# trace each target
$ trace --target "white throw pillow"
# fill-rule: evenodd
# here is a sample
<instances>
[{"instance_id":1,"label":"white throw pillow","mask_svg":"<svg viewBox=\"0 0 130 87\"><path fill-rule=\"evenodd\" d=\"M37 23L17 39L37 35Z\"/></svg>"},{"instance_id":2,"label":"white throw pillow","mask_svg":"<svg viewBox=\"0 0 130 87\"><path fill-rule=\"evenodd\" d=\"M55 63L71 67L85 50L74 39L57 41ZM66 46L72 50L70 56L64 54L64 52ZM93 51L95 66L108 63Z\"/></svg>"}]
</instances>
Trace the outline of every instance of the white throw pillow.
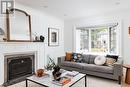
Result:
<instances>
[{"instance_id":1,"label":"white throw pillow","mask_svg":"<svg viewBox=\"0 0 130 87\"><path fill-rule=\"evenodd\" d=\"M97 56L94 61L95 64L98 65L102 65L106 62L106 58L103 56Z\"/></svg>"}]
</instances>

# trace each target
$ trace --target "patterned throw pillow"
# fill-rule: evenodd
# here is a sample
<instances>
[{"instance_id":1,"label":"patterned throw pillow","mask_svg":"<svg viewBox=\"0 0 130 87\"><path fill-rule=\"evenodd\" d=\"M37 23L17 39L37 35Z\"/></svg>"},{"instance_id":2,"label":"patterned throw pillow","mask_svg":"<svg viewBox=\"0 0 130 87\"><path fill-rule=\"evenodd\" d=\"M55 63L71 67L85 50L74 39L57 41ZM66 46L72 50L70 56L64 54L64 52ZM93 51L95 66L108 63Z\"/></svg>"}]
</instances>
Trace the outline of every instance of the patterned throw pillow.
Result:
<instances>
[{"instance_id":1,"label":"patterned throw pillow","mask_svg":"<svg viewBox=\"0 0 130 87\"><path fill-rule=\"evenodd\" d=\"M110 58L108 58L107 56L105 65L110 66L112 66L116 61L116 59Z\"/></svg>"},{"instance_id":2,"label":"patterned throw pillow","mask_svg":"<svg viewBox=\"0 0 130 87\"><path fill-rule=\"evenodd\" d=\"M70 53L66 52L65 61L71 61L73 58L73 53Z\"/></svg>"},{"instance_id":3,"label":"patterned throw pillow","mask_svg":"<svg viewBox=\"0 0 130 87\"><path fill-rule=\"evenodd\" d=\"M117 61L119 56L117 55L111 55L107 54L106 57L108 58L112 58L116 60Z\"/></svg>"},{"instance_id":4,"label":"patterned throw pillow","mask_svg":"<svg viewBox=\"0 0 130 87\"><path fill-rule=\"evenodd\" d=\"M73 61L77 62L81 62L82 60L82 54L78 53L73 53Z\"/></svg>"}]
</instances>

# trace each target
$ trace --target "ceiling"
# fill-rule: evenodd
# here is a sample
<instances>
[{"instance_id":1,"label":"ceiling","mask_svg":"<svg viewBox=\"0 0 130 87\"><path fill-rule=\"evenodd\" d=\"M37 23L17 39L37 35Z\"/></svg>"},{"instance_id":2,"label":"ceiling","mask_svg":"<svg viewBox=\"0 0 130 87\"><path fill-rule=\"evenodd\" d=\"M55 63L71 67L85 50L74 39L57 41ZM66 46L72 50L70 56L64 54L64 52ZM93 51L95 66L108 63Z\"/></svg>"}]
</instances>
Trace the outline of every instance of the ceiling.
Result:
<instances>
[{"instance_id":1,"label":"ceiling","mask_svg":"<svg viewBox=\"0 0 130 87\"><path fill-rule=\"evenodd\" d=\"M16 2L29 6L33 8L35 8L48 13L56 16L60 18L62 18L66 20L69 19L71 19L83 17L87 17L100 14L109 13L115 11L117 11L130 8L130 0L15 0Z\"/></svg>"}]
</instances>

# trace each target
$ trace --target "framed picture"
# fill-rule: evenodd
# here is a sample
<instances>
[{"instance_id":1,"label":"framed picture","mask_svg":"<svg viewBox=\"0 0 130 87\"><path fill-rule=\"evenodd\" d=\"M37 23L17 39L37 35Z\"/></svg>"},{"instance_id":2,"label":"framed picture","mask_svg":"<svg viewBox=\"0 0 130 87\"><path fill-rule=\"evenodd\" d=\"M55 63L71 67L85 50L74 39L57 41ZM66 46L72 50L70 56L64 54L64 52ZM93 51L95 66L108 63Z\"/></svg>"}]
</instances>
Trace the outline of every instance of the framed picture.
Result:
<instances>
[{"instance_id":1,"label":"framed picture","mask_svg":"<svg viewBox=\"0 0 130 87\"><path fill-rule=\"evenodd\" d=\"M48 46L58 46L59 44L59 29L53 28L48 28Z\"/></svg>"}]
</instances>

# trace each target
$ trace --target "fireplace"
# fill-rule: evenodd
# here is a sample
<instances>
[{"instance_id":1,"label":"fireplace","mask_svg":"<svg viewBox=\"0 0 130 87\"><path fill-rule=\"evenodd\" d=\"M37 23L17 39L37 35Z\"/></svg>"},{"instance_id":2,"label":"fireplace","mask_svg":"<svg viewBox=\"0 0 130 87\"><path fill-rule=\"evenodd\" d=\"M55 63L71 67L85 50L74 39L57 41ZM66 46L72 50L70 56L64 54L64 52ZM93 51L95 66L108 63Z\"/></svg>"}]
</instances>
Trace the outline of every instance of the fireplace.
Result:
<instances>
[{"instance_id":1,"label":"fireplace","mask_svg":"<svg viewBox=\"0 0 130 87\"><path fill-rule=\"evenodd\" d=\"M9 85L25 80L26 77L31 75L34 74L35 57L34 53L29 53L31 54L21 54L5 55L5 58L4 63L5 67L4 69L5 73L4 77L5 81L4 85Z\"/></svg>"}]
</instances>

